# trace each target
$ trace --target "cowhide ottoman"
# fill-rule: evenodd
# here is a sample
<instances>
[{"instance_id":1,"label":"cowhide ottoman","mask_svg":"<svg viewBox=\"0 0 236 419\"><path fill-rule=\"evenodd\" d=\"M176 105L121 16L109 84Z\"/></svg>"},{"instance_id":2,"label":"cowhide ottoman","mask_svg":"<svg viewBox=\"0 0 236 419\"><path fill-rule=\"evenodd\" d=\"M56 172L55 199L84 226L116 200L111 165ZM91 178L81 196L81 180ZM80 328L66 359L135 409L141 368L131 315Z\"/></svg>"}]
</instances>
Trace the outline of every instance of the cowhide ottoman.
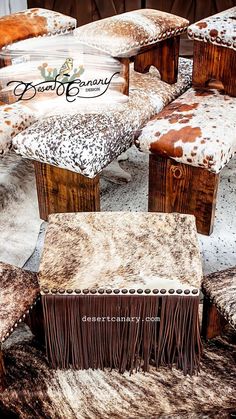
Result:
<instances>
[{"instance_id":1,"label":"cowhide ottoman","mask_svg":"<svg viewBox=\"0 0 236 419\"><path fill-rule=\"evenodd\" d=\"M236 7L232 8L207 18L195 23L188 28L188 37L194 40L194 57L193 80L193 85L198 86L204 86L212 79L220 80L223 84L226 93L236 97L236 26L235 22L236 18Z\"/></svg>"},{"instance_id":2,"label":"cowhide ottoman","mask_svg":"<svg viewBox=\"0 0 236 419\"><path fill-rule=\"evenodd\" d=\"M30 313L36 304L39 297L39 287L36 273L32 273L5 263L0 262L0 391L4 390L6 384L5 379L5 370L2 347L3 343L21 322L27 320L30 324Z\"/></svg>"},{"instance_id":3,"label":"cowhide ottoman","mask_svg":"<svg viewBox=\"0 0 236 419\"><path fill-rule=\"evenodd\" d=\"M235 154L236 150L236 139L235 135L236 123L236 99L225 95L216 89L207 89L203 90L191 88L179 98L170 104L160 113L144 126L136 140L137 147L142 151L150 152L149 189L149 211L166 212L177 212L195 215L198 233L209 235L213 230L218 184L221 171L224 167Z\"/></svg>"},{"instance_id":4,"label":"cowhide ottoman","mask_svg":"<svg viewBox=\"0 0 236 419\"><path fill-rule=\"evenodd\" d=\"M24 11L11 14L6 16L0 17L0 49L8 45L21 40L37 36L54 35L70 32L76 27L76 19L54 11L40 8L32 8Z\"/></svg>"},{"instance_id":5,"label":"cowhide ottoman","mask_svg":"<svg viewBox=\"0 0 236 419\"><path fill-rule=\"evenodd\" d=\"M155 66L160 72L162 80L171 83L177 82L178 68L179 46L180 35L187 30L189 21L181 17L153 9L140 9L117 15L81 26L74 31L74 35L83 43L87 46L97 48L120 60L127 67L127 76L130 59L134 56L134 67L136 71L143 73L147 72L151 65Z\"/></svg>"},{"instance_id":6,"label":"cowhide ottoman","mask_svg":"<svg viewBox=\"0 0 236 419\"><path fill-rule=\"evenodd\" d=\"M39 272L39 280L44 316L46 347L48 359L54 368L97 369L114 368L121 372L142 369L147 372L150 364L157 366L164 365L171 367L175 365L185 373L192 374L198 370L201 351L198 314L199 300L199 290L202 277L202 269L194 217L175 214L127 213L105 212L99 213L55 214L50 216Z\"/></svg>"},{"instance_id":7,"label":"cowhide ottoman","mask_svg":"<svg viewBox=\"0 0 236 419\"><path fill-rule=\"evenodd\" d=\"M220 335L223 330L223 326L228 322L236 330L236 266L225 270L210 274L203 278L202 289L205 296L204 300L203 315L203 330L202 328L203 336L207 339L211 339L218 335Z\"/></svg>"},{"instance_id":8,"label":"cowhide ottoman","mask_svg":"<svg viewBox=\"0 0 236 419\"><path fill-rule=\"evenodd\" d=\"M24 157L35 160L35 167L40 216L46 221L50 213L89 211L99 211L100 204L99 174L104 168L132 145L136 131L146 122L166 105L180 95L191 85L191 60L180 59L180 69L177 83L171 85L161 81L158 71L153 67L148 74L140 74L131 68L130 75L130 90L129 101L120 106L114 105L86 113L76 111L69 114L63 114L44 118L13 138L13 144L15 152Z\"/></svg>"}]
</instances>

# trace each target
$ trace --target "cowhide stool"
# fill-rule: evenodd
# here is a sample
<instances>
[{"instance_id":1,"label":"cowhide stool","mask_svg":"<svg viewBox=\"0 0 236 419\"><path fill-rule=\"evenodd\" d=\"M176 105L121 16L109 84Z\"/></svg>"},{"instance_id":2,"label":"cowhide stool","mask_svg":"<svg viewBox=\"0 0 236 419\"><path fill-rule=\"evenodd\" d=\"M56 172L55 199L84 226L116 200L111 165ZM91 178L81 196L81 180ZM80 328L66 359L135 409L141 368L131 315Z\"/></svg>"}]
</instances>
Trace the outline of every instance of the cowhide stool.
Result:
<instances>
[{"instance_id":1,"label":"cowhide stool","mask_svg":"<svg viewBox=\"0 0 236 419\"><path fill-rule=\"evenodd\" d=\"M35 320L30 320L31 315L33 317L34 308L36 307L39 296L39 287L36 273L29 272L11 265L0 262L0 391L3 391L6 385L4 360L2 346L5 341L9 336L22 321L26 321L33 324Z\"/></svg>"},{"instance_id":2,"label":"cowhide stool","mask_svg":"<svg viewBox=\"0 0 236 419\"><path fill-rule=\"evenodd\" d=\"M97 48L120 60L126 68L127 88L128 90L129 64L130 60L134 60L134 67L136 71L143 73L147 72L151 65L155 66L160 72L162 80L174 84L177 80L180 35L187 30L189 21L181 17L167 13L152 9L140 9L107 18L81 26L74 31L74 35L83 43L88 46Z\"/></svg>"},{"instance_id":3,"label":"cowhide stool","mask_svg":"<svg viewBox=\"0 0 236 419\"><path fill-rule=\"evenodd\" d=\"M193 79L193 86L204 86L208 83L210 79L215 79L220 81L223 83L225 92L230 95L236 96L236 11L236 7L232 8L215 15L202 20L192 25L188 28L188 37L194 40L194 56Z\"/></svg>"},{"instance_id":4,"label":"cowhide stool","mask_svg":"<svg viewBox=\"0 0 236 419\"><path fill-rule=\"evenodd\" d=\"M50 216L39 272L39 280L44 316L47 357L54 368L101 369L106 367L115 368L119 371L142 369L148 372L149 364L170 366L174 364L186 374L192 374L198 370L201 350L198 315L199 299L199 290L202 277L202 269L194 217L175 214L125 213L96 213L54 214Z\"/></svg>"},{"instance_id":5,"label":"cowhide stool","mask_svg":"<svg viewBox=\"0 0 236 419\"><path fill-rule=\"evenodd\" d=\"M178 82L171 85L160 80L158 71L154 68L147 74L140 74L131 69L130 74L130 93L129 100L119 108L109 107L93 113L78 113L67 115L61 115L44 118L13 138L14 151L24 157L35 160L35 167L40 216L46 220L51 213L87 211L99 211L100 204L99 174L105 167L133 144L135 133L140 127L167 104L182 93L191 85L191 64L190 60L181 59Z\"/></svg>"},{"instance_id":6,"label":"cowhide stool","mask_svg":"<svg viewBox=\"0 0 236 419\"><path fill-rule=\"evenodd\" d=\"M235 135L236 123L236 99L225 95L220 91L213 89L204 90L191 88L179 98L170 104L160 113L144 126L136 140L137 147L142 151L150 152L149 185L149 211L166 212L177 212L195 215L198 233L209 235L213 230L217 194L220 172L235 154L236 150L236 139Z\"/></svg>"},{"instance_id":7,"label":"cowhide stool","mask_svg":"<svg viewBox=\"0 0 236 419\"><path fill-rule=\"evenodd\" d=\"M236 267L227 269L205 276L202 283L202 289L205 296L203 310L203 325L202 334L207 340L221 334L224 326L228 322L236 330Z\"/></svg>"}]
</instances>

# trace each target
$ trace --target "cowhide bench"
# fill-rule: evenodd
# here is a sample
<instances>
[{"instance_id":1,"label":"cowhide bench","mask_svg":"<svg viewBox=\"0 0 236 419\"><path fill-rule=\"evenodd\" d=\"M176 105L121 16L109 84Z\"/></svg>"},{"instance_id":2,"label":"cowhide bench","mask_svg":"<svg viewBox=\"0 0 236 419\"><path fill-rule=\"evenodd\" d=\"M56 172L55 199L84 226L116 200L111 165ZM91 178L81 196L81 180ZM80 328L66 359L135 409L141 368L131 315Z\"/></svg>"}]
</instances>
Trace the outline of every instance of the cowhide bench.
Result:
<instances>
[{"instance_id":1,"label":"cowhide bench","mask_svg":"<svg viewBox=\"0 0 236 419\"><path fill-rule=\"evenodd\" d=\"M193 86L205 86L212 78L222 82L226 93L233 96L236 96L236 26L235 22L236 18L236 7L232 8L215 15L202 20L192 25L188 28L188 37L194 40L194 56L193 79Z\"/></svg>"},{"instance_id":2,"label":"cowhide bench","mask_svg":"<svg viewBox=\"0 0 236 419\"><path fill-rule=\"evenodd\" d=\"M203 90L191 88L179 98L173 102L144 126L135 142L140 151L150 151L149 184L149 211L166 212L177 212L195 215L198 232L207 235L212 234L216 203L216 199L220 173L224 167L234 155L236 151L236 138L235 134L236 124L236 99L226 95L221 91L214 89Z\"/></svg>"},{"instance_id":3,"label":"cowhide bench","mask_svg":"<svg viewBox=\"0 0 236 419\"><path fill-rule=\"evenodd\" d=\"M24 11L11 14L6 16L0 17L0 49L15 42L29 38L39 36L58 35L70 32L76 27L76 19L54 11L40 8L32 8Z\"/></svg>"},{"instance_id":4,"label":"cowhide bench","mask_svg":"<svg viewBox=\"0 0 236 419\"><path fill-rule=\"evenodd\" d=\"M39 287L36 273L32 273L16 267L0 262L0 391L3 391L6 385L3 351L2 345L9 336L22 321L26 321L30 322L30 313L33 313L32 309L36 306L37 301L39 298Z\"/></svg>"},{"instance_id":5,"label":"cowhide bench","mask_svg":"<svg viewBox=\"0 0 236 419\"><path fill-rule=\"evenodd\" d=\"M134 67L136 71L143 73L147 72L151 65L155 66L160 72L162 80L168 83L173 83L177 82L178 70L179 44L181 34L187 30L189 21L181 17L153 9L140 9L107 18L81 26L74 31L74 35L81 42L89 47L94 47L105 52L111 56L119 59L124 65L126 69L124 72L127 82L127 91L128 93L129 62L134 60Z\"/></svg>"},{"instance_id":6,"label":"cowhide bench","mask_svg":"<svg viewBox=\"0 0 236 419\"><path fill-rule=\"evenodd\" d=\"M150 363L156 365L176 366L186 374L198 371L201 349L198 314L199 300L199 290L202 277L202 269L194 217L176 214L127 213L106 212L102 213L50 214L39 272L39 281L44 317L47 357L54 368L97 369L114 368L121 372L141 369L148 371Z\"/></svg>"},{"instance_id":7,"label":"cowhide bench","mask_svg":"<svg viewBox=\"0 0 236 419\"><path fill-rule=\"evenodd\" d=\"M204 300L203 319L203 335L207 340L221 334L224 325L228 322L236 330L236 267L228 269L211 274L203 278L202 289L205 296Z\"/></svg>"},{"instance_id":8,"label":"cowhide bench","mask_svg":"<svg viewBox=\"0 0 236 419\"><path fill-rule=\"evenodd\" d=\"M100 205L99 174L105 167L133 144L135 133L139 128L166 105L180 95L191 85L191 60L180 59L179 74L177 83L171 85L161 81L158 71L153 67L148 74L140 74L131 68L130 75L130 90L129 101L119 107L115 105L92 113L77 113L66 115L59 115L46 118L36 123L13 138L14 149L17 154L35 161L35 167L40 216L46 221L50 213L89 211L99 211Z\"/></svg>"}]
</instances>

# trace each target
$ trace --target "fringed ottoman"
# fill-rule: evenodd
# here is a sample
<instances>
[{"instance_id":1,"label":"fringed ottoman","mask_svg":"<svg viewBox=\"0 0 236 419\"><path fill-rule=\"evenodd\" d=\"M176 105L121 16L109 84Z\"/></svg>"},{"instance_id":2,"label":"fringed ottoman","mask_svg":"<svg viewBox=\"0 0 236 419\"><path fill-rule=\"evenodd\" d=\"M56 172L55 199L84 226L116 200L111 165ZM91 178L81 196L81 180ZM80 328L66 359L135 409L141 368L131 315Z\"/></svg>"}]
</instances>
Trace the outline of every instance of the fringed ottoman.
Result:
<instances>
[{"instance_id":1,"label":"fringed ottoman","mask_svg":"<svg viewBox=\"0 0 236 419\"><path fill-rule=\"evenodd\" d=\"M236 99L223 94L223 92L215 89L197 89L191 88L179 98L170 104L160 113L144 126L135 142L140 151L150 152L149 167L149 211L166 212L178 212L196 215L197 232L208 235L213 231L218 184L221 171L236 153L236 139L235 135L236 123Z\"/></svg>"},{"instance_id":2,"label":"fringed ottoman","mask_svg":"<svg viewBox=\"0 0 236 419\"><path fill-rule=\"evenodd\" d=\"M210 274L203 278L202 289L205 296L204 300L203 319L203 330L202 328L203 335L207 340L221 334L223 327L227 322L236 330L236 266L225 270Z\"/></svg>"},{"instance_id":3,"label":"fringed ottoman","mask_svg":"<svg viewBox=\"0 0 236 419\"><path fill-rule=\"evenodd\" d=\"M5 379L5 369L3 357L2 346L3 343L21 322L26 320L30 321L30 313L36 304L39 297L39 288L36 273L32 273L5 263L0 262L0 391L4 390L6 384Z\"/></svg>"},{"instance_id":4,"label":"fringed ottoman","mask_svg":"<svg viewBox=\"0 0 236 419\"><path fill-rule=\"evenodd\" d=\"M205 86L212 78L222 82L226 93L236 97L236 27L235 23L236 17L236 7L233 7L218 14L211 16L191 25L188 29L188 37L194 40L194 53L193 84L195 86Z\"/></svg>"},{"instance_id":5,"label":"fringed ottoman","mask_svg":"<svg viewBox=\"0 0 236 419\"><path fill-rule=\"evenodd\" d=\"M199 370L201 347L198 313L199 301L199 289L202 277L202 270L194 217L174 214L128 213L108 213L55 214L50 216L39 272L40 291L43 305L47 356L53 368L95 369L116 368L119 372L139 370L148 371L150 364L171 366L174 364L186 374L192 374Z\"/></svg>"}]
</instances>

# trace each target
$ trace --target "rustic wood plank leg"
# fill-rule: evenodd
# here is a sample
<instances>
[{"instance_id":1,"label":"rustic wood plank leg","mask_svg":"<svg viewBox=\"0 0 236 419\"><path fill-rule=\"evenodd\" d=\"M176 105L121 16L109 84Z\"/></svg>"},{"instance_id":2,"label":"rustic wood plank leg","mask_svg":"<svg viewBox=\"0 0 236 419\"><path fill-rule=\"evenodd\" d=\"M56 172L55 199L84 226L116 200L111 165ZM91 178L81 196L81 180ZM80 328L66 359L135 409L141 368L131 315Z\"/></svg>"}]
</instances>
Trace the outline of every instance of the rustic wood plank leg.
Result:
<instances>
[{"instance_id":1,"label":"rustic wood plank leg","mask_svg":"<svg viewBox=\"0 0 236 419\"><path fill-rule=\"evenodd\" d=\"M129 94L129 77L130 59L128 58L118 58L118 59L121 63L123 65L121 74L120 75L124 80L124 84L121 89L121 93L128 96Z\"/></svg>"},{"instance_id":2,"label":"rustic wood plank leg","mask_svg":"<svg viewBox=\"0 0 236 419\"><path fill-rule=\"evenodd\" d=\"M213 230L216 203L216 199L219 180L219 175L210 172L205 169L184 164L178 163L172 159L151 154L149 158L149 212L175 212L195 215L197 230L200 234L210 235Z\"/></svg>"},{"instance_id":3,"label":"rustic wood plank leg","mask_svg":"<svg viewBox=\"0 0 236 419\"><path fill-rule=\"evenodd\" d=\"M212 303L208 297L204 296L203 310L202 331L202 335L206 340L211 339L222 334L223 330L224 327L227 322L226 321L217 309L215 305Z\"/></svg>"},{"instance_id":4,"label":"rustic wood plank leg","mask_svg":"<svg viewBox=\"0 0 236 419\"><path fill-rule=\"evenodd\" d=\"M149 71L150 66L155 66L159 70L162 80L166 82L171 84L176 83L178 74L178 66L179 50L180 36L175 36L177 37L170 38L156 44L150 49L141 53L135 57L134 64L134 70L141 73L145 73Z\"/></svg>"},{"instance_id":5,"label":"rustic wood plank leg","mask_svg":"<svg viewBox=\"0 0 236 419\"><path fill-rule=\"evenodd\" d=\"M4 363L3 354L1 346L0 347L0 393L3 392L6 386L5 379L5 368Z\"/></svg>"},{"instance_id":6,"label":"rustic wood plank leg","mask_svg":"<svg viewBox=\"0 0 236 419\"><path fill-rule=\"evenodd\" d=\"M35 167L36 182L37 188L40 217L44 220L48 219L49 214L55 213L78 212L87 212L100 211L100 198L99 175L92 179L86 178L85 176L63 169L35 161L34 163Z\"/></svg>"},{"instance_id":7,"label":"rustic wood plank leg","mask_svg":"<svg viewBox=\"0 0 236 419\"><path fill-rule=\"evenodd\" d=\"M36 338L38 342L43 345L45 344L44 322L43 311L43 310L41 301L41 297L29 312L25 319L25 323L28 325L31 330L31 331Z\"/></svg>"},{"instance_id":8,"label":"rustic wood plank leg","mask_svg":"<svg viewBox=\"0 0 236 419\"><path fill-rule=\"evenodd\" d=\"M203 42L198 41L194 41L194 48L193 71L193 86L199 87L203 87L207 86L210 80L214 79L223 83L224 87L225 93L236 97L236 52L232 49L219 46Z\"/></svg>"}]
</instances>

